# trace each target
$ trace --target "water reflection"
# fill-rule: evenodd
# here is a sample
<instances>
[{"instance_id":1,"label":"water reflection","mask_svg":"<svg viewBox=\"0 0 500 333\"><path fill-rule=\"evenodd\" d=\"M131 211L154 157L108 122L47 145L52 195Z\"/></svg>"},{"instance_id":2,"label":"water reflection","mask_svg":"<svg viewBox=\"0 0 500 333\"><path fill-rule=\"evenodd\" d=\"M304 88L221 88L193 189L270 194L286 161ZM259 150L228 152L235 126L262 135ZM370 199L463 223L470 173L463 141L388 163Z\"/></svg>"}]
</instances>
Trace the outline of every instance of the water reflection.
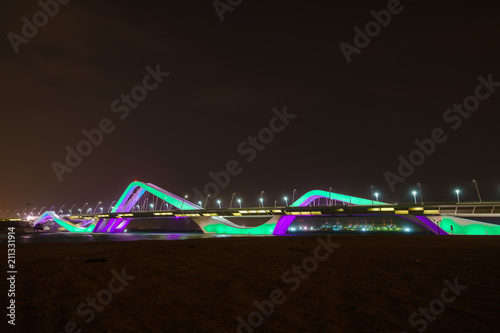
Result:
<instances>
[{"instance_id":1,"label":"water reflection","mask_svg":"<svg viewBox=\"0 0 500 333\"><path fill-rule=\"evenodd\" d=\"M90 242L126 241L162 240L182 240L191 239L214 238L237 237L249 237L244 235L230 235L212 234L190 233L119 233L115 234L97 233L86 234L78 233L31 233L29 234L16 234L16 243L28 243L51 242L73 243ZM0 243L7 243L7 234L0 234Z\"/></svg>"}]
</instances>

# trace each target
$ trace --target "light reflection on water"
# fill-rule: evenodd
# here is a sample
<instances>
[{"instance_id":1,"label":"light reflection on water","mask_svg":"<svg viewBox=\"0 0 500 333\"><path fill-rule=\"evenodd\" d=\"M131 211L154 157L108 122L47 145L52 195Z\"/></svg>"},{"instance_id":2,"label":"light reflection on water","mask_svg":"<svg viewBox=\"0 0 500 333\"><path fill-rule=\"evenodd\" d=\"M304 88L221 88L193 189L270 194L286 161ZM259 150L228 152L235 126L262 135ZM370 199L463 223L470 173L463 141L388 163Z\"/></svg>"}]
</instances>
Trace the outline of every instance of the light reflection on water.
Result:
<instances>
[{"instance_id":1,"label":"light reflection on water","mask_svg":"<svg viewBox=\"0 0 500 333\"><path fill-rule=\"evenodd\" d=\"M114 234L100 233L92 233L88 234L82 233L31 233L29 234L16 234L16 243L27 243L50 242L75 243L86 242L97 242L120 241L133 241L156 240L184 240L191 239L214 238L241 237L249 237L244 235L199 234L191 233L118 233ZM0 234L0 243L7 243L7 234Z\"/></svg>"}]
</instances>

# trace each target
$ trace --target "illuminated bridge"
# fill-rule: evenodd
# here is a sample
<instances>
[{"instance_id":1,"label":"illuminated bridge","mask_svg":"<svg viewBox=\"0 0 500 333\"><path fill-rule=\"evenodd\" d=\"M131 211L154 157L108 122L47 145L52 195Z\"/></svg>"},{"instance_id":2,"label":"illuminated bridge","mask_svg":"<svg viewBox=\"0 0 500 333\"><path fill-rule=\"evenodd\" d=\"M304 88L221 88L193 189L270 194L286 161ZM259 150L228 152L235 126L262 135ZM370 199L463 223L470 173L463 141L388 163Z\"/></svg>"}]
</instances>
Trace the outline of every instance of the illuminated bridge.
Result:
<instances>
[{"instance_id":1,"label":"illuminated bridge","mask_svg":"<svg viewBox=\"0 0 500 333\"><path fill-rule=\"evenodd\" d=\"M153 184L136 181L130 184L109 213L73 215L59 215L52 211L45 212L36 219L35 225L52 221L71 232L118 233L123 232L131 220L151 218L189 218L199 226L204 233L270 235L285 235L290 225L297 217L304 216L344 217L355 216L399 216L437 234L447 235L453 227L453 234L474 235L500 235L500 203L454 204L392 204L320 190L309 191L289 206L285 207L277 207L206 209L172 193L160 188ZM166 210L157 211L134 211L139 201L146 193L164 202ZM230 221L245 217L255 217L268 218L267 222L255 227L246 227ZM322 198L325 205L319 205Z\"/></svg>"}]
</instances>

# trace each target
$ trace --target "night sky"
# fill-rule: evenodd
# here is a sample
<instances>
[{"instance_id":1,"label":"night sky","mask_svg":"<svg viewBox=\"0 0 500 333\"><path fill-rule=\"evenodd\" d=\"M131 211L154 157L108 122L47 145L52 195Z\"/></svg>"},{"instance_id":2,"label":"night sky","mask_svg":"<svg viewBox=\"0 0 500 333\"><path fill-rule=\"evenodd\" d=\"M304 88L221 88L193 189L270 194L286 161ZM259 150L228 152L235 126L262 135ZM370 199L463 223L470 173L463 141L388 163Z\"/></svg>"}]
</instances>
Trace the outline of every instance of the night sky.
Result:
<instances>
[{"instance_id":1,"label":"night sky","mask_svg":"<svg viewBox=\"0 0 500 333\"><path fill-rule=\"evenodd\" d=\"M369 197L372 183L383 202L413 202L411 191L421 182L424 201L456 201L454 190L460 187L462 201L478 199L471 179L476 178L484 201L500 201L499 149L500 87L479 88L483 100L458 124L458 112L444 119L448 109L475 95L480 76L500 83L498 36L500 32L498 1L440 4L429 1L401 1L399 8L390 0L389 5L395 12L387 26L371 32L370 42L350 54L349 64L339 44L355 46L355 26L365 32L365 25L375 18L369 13L388 9L388 1L306 1L244 1L219 16L212 1L73 1L59 5L59 12L43 23L43 14L36 17L41 23L37 33L15 46L13 34L23 38L23 16L30 22L41 7L36 1L4 0L0 6L1 49L0 210L40 206L107 203L117 199L132 180L148 181L179 195L194 196L193 187L202 190L212 180L208 173L225 170L228 161L237 160L240 170L217 195L227 206L233 192L243 199L244 205L256 206L261 190L268 205L297 189L297 197L309 190L333 188L334 192ZM386 171L398 175L399 154L406 158L418 147L413 141L430 139L435 128L441 128L447 141L435 144L435 151L391 190L385 177ZM66 165L67 146L74 148L85 138L81 131L97 129L103 118L109 132L70 172L57 176L53 165ZM162 75L145 81L151 89L143 101L128 107L120 98L143 84L144 77L158 68ZM249 137L260 133L269 143L251 159ZM272 123L281 130L269 138L270 120L285 109L290 118L284 128L279 120ZM144 88L134 90L141 99Z\"/></svg>"}]
</instances>

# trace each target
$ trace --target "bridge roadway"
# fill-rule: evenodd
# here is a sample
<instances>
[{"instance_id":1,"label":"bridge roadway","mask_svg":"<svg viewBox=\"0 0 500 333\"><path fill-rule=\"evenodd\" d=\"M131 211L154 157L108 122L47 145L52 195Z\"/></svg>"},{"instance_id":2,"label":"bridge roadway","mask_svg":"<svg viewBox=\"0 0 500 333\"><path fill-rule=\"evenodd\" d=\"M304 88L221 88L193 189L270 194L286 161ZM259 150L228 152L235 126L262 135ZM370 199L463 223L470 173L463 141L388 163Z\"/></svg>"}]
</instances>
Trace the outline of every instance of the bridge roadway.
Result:
<instances>
[{"instance_id":1,"label":"bridge roadway","mask_svg":"<svg viewBox=\"0 0 500 333\"><path fill-rule=\"evenodd\" d=\"M496 216L500 217L500 202L490 202L486 203L427 203L423 205L419 204L396 204L374 205L345 205L294 207L268 207L234 208L192 210L147 211L120 213L121 212L81 215L75 215L67 216L68 219L78 220L83 219L116 218L136 219L155 218L182 217L211 217L215 216L224 217L252 217L282 215L305 216L336 216L340 217L345 216L368 215L419 215L438 216L442 215L451 216L460 216L464 217L471 216Z\"/></svg>"}]
</instances>

